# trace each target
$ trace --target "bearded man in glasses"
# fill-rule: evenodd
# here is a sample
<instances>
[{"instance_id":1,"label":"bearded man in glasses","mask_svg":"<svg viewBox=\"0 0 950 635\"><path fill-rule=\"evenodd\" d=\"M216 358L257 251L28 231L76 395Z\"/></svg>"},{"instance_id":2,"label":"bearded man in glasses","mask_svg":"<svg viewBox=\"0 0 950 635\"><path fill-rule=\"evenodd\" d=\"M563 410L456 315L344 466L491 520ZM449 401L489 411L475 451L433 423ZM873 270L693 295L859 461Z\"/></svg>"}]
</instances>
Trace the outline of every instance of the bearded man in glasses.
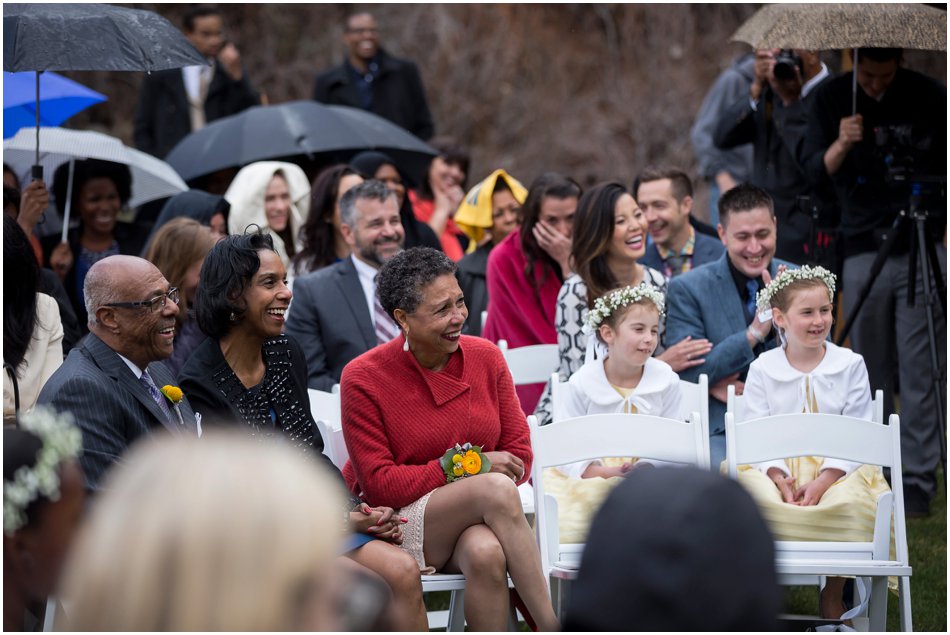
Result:
<instances>
[{"instance_id":1,"label":"bearded man in glasses","mask_svg":"<svg viewBox=\"0 0 950 635\"><path fill-rule=\"evenodd\" d=\"M150 262L134 256L116 255L100 260L91 267L84 281L84 299L89 318L89 334L72 350L63 364L50 378L40 393L38 402L72 414L82 431L83 441L82 465L89 490L98 489L101 478L133 442L152 433L200 434L200 424L167 367L159 362L172 354L179 294Z\"/></svg>"}]
</instances>

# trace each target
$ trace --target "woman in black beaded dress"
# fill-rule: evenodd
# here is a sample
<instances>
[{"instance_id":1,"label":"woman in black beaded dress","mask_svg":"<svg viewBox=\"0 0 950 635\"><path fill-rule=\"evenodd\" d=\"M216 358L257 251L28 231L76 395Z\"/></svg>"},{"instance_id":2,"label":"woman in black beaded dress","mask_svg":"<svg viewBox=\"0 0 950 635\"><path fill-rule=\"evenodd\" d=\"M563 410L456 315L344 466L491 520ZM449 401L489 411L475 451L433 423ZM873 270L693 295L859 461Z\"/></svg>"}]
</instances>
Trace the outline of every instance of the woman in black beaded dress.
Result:
<instances>
[{"instance_id":1,"label":"woman in black beaded dress","mask_svg":"<svg viewBox=\"0 0 950 635\"><path fill-rule=\"evenodd\" d=\"M270 237L260 232L242 236L230 235L215 245L202 266L195 304L198 327L209 337L198 347L179 373L180 385L204 427L211 425L242 425L265 442L286 441L313 457L316 469L333 469L344 487L339 471L322 453L324 442L309 410L306 358L296 340L282 333L285 314L293 294L286 284L286 271ZM392 508L380 507L372 508L351 496L344 517L352 536L345 556L358 567L372 570L386 581L394 594L393 627L397 630L428 630L418 568L413 558L397 546L403 539L402 519L394 516Z\"/></svg>"}]
</instances>

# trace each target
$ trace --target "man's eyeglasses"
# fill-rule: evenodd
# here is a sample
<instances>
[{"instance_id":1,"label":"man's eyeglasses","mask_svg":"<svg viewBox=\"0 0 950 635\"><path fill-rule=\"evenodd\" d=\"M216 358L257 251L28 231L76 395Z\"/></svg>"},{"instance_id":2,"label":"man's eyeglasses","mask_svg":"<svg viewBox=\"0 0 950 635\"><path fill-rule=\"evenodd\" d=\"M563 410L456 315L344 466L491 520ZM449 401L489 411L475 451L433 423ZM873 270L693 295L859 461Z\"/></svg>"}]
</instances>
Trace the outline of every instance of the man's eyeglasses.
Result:
<instances>
[{"instance_id":1,"label":"man's eyeglasses","mask_svg":"<svg viewBox=\"0 0 950 635\"><path fill-rule=\"evenodd\" d=\"M120 302L104 304L103 307L119 307L128 308L149 307L152 312L160 312L165 306L167 298L176 305L179 305L180 295L178 288L172 287L167 293L156 296L150 300L133 302Z\"/></svg>"}]
</instances>

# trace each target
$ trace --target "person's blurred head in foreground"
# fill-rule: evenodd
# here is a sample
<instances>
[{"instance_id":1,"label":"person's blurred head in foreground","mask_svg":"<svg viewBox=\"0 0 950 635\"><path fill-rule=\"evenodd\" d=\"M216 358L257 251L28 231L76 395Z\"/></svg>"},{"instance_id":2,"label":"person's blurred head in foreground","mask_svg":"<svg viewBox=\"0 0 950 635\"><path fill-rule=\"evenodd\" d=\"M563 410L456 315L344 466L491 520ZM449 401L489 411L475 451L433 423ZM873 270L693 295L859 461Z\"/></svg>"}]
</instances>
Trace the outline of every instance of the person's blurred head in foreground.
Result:
<instances>
[{"instance_id":1,"label":"person's blurred head in foreground","mask_svg":"<svg viewBox=\"0 0 950 635\"><path fill-rule=\"evenodd\" d=\"M69 605L70 628L77 630L139 631L253 631L334 630L327 573L342 544L340 492L329 477L296 451L279 444L263 444L247 435L207 430L201 439L168 437L152 439L135 447L107 477L103 492L93 505L64 574L62 600Z\"/></svg>"},{"instance_id":2,"label":"person's blurred head in foreground","mask_svg":"<svg viewBox=\"0 0 950 635\"><path fill-rule=\"evenodd\" d=\"M81 450L81 432L71 423L71 418L41 407L20 416L16 427L5 425L3 433L4 510L3 557L4 579L4 630L23 630L31 627L24 622L26 611L39 618L48 596L55 593L63 562L69 549L82 512L85 494L83 473L77 459Z\"/></svg>"},{"instance_id":3,"label":"person's blurred head in foreground","mask_svg":"<svg viewBox=\"0 0 950 635\"><path fill-rule=\"evenodd\" d=\"M565 631L767 631L776 629L781 597L776 580L773 539L753 500L736 482L704 470L692 468L661 468L635 471L611 492L592 523L579 573L568 604L564 626Z\"/></svg>"}]
</instances>

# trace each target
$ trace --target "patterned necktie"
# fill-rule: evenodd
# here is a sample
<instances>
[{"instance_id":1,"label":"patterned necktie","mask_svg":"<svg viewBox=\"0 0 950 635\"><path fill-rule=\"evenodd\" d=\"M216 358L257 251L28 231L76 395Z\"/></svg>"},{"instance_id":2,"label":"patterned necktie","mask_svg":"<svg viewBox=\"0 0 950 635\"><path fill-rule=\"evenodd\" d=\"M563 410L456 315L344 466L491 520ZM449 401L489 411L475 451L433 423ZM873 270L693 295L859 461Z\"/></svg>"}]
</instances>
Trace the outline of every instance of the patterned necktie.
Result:
<instances>
[{"instance_id":1,"label":"patterned necktie","mask_svg":"<svg viewBox=\"0 0 950 635\"><path fill-rule=\"evenodd\" d=\"M387 315L381 304L378 295L374 292L374 313L375 331L377 339L377 344L384 344L394 339L399 332L397 325L391 317Z\"/></svg>"},{"instance_id":2,"label":"patterned necktie","mask_svg":"<svg viewBox=\"0 0 950 635\"><path fill-rule=\"evenodd\" d=\"M164 414L168 422L174 423L175 421L172 416L171 410L166 402L166 398L161 392L146 370L139 379L155 402L156 401Z\"/></svg>"},{"instance_id":3,"label":"patterned necktie","mask_svg":"<svg viewBox=\"0 0 950 635\"><path fill-rule=\"evenodd\" d=\"M749 280L746 284L748 295L745 306L747 322L752 323L756 313L756 297L758 290L758 282L755 280Z\"/></svg>"}]
</instances>

